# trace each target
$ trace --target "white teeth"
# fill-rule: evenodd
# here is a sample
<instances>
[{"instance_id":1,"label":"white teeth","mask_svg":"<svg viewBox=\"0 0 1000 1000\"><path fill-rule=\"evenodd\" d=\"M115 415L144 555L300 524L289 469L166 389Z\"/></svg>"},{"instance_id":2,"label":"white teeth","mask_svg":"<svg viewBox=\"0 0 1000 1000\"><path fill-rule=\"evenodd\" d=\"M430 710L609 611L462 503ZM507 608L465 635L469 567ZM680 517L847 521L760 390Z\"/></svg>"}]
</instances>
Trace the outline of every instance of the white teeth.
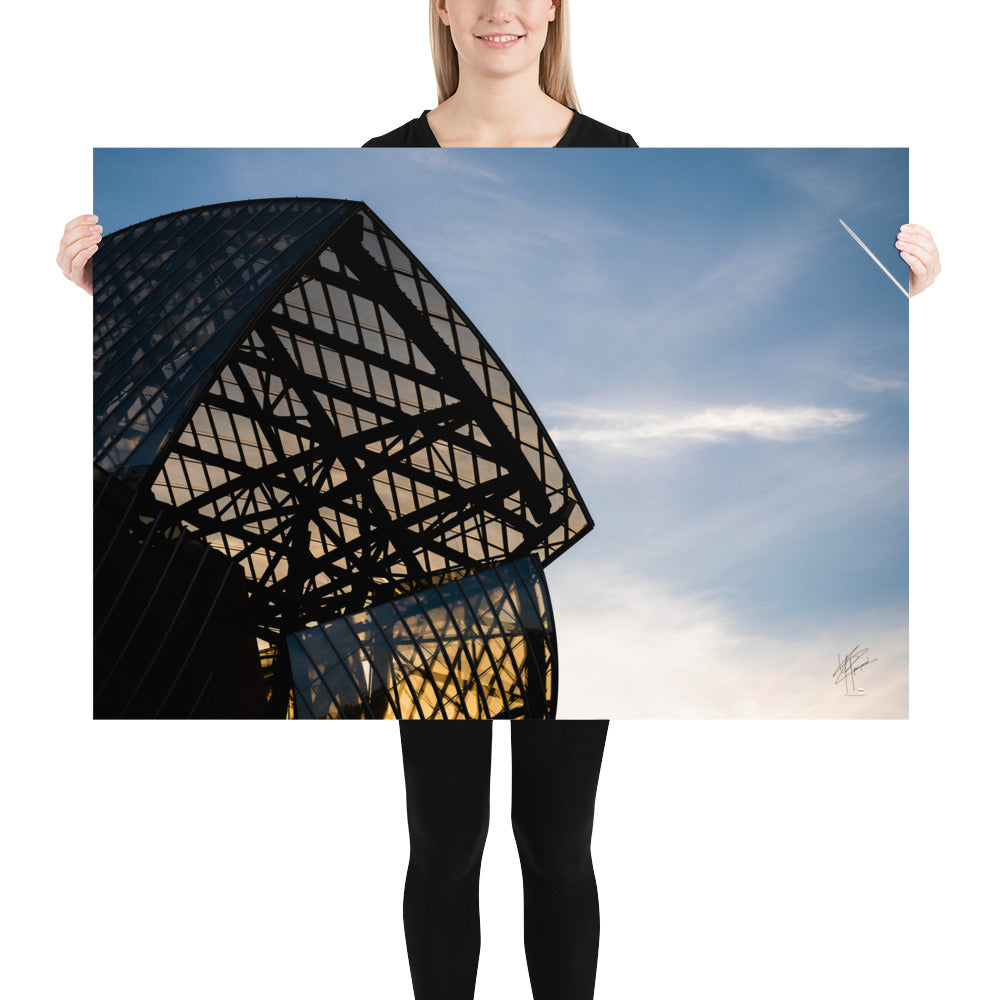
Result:
<instances>
[{"instance_id":1,"label":"white teeth","mask_svg":"<svg viewBox=\"0 0 1000 1000\"><path fill-rule=\"evenodd\" d=\"M514 40L519 36L513 35L500 35L496 36L483 36L486 40L498 43L503 43Z\"/></svg>"}]
</instances>

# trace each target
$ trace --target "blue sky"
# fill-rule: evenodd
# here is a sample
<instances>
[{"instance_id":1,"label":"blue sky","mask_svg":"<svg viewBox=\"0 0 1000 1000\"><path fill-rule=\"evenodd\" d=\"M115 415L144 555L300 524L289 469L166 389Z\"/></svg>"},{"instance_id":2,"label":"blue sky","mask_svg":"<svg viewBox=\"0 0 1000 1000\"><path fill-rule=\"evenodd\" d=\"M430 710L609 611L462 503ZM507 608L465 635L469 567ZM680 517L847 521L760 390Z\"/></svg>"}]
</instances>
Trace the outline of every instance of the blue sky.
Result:
<instances>
[{"instance_id":1,"label":"blue sky","mask_svg":"<svg viewBox=\"0 0 1000 1000\"><path fill-rule=\"evenodd\" d=\"M906 269L893 247L896 230L907 220L907 152L895 149L515 150L130 150L94 150L95 208L107 232L168 211L221 201L287 195L359 198L367 202L456 299L512 371L557 442L598 527L548 571L560 641L562 717L905 717L907 713L907 446L908 400L907 301L836 222L842 217L905 285ZM862 676L865 698L847 698L831 683L837 657L860 641L879 659Z\"/></svg>"}]
</instances>

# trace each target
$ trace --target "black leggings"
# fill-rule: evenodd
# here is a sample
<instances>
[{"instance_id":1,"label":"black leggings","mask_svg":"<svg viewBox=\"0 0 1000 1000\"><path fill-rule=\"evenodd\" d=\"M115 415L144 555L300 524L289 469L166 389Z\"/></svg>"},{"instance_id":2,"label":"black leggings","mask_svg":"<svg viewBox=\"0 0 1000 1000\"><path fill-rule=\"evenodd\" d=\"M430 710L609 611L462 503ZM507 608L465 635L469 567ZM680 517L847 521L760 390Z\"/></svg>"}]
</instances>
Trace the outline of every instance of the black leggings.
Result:
<instances>
[{"instance_id":1,"label":"black leggings","mask_svg":"<svg viewBox=\"0 0 1000 1000\"><path fill-rule=\"evenodd\" d=\"M512 757L512 822L521 863L524 891L524 941L534 1000L588 1000L593 997L599 936L598 898L590 851L595 798L608 721L516 720L510 724ZM453 721L406 721L400 723L410 839L410 858L402 908L415 1000L473 1000L480 945L478 885L481 860L488 827L492 726L489 722Z\"/></svg>"}]
</instances>

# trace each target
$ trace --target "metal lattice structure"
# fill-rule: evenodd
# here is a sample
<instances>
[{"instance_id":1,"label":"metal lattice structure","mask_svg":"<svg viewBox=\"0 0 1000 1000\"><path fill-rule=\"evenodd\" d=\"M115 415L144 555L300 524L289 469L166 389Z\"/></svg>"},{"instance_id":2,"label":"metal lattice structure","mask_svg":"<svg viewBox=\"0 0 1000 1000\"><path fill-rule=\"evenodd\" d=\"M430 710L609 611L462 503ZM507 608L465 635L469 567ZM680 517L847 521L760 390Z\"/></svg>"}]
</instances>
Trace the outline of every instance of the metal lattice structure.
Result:
<instances>
[{"instance_id":1,"label":"metal lattice structure","mask_svg":"<svg viewBox=\"0 0 1000 1000\"><path fill-rule=\"evenodd\" d=\"M536 558L532 556L434 587L289 636L292 678L300 717L326 718L467 719L552 717L556 701L555 634L544 579Z\"/></svg>"},{"instance_id":2,"label":"metal lattice structure","mask_svg":"<svg viewBox=\"0 0 1000 1000\"><path fill-rule=\"evenodd\" d=\"M287 698L290 680L283 640L290 634L531 554L544 566L591 529L592 521L548 435L509 372L459 307L380 219L362 201L279 199L217 205L163 216L106 236L95 264L95 464L116 480L174 510L185 530L231 560L247 583L251 627L259 645L276 651L276 696Z\"/></svg>"}]
</instances>

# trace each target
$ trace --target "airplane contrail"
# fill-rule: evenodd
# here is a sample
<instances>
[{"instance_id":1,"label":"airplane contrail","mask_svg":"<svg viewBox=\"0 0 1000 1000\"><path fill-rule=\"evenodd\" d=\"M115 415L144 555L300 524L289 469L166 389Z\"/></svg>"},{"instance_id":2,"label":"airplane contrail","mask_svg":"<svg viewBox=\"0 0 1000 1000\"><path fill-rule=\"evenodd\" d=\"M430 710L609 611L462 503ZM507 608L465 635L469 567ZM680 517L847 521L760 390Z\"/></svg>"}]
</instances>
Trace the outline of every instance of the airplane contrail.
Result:
<instances>
[{"instance_id":1,"label":"airplane contrail","mask_svg":"<svg viewBox=\"0 0 1000 1000\"><path fill-rule=\"evenodd\" d=\"M845 229L871 258L893 282L905 296L909 299L910 295L881 262L854 232L850 228L843 220L838 218L838 220Z\"/></svg>"}]
</instances>

